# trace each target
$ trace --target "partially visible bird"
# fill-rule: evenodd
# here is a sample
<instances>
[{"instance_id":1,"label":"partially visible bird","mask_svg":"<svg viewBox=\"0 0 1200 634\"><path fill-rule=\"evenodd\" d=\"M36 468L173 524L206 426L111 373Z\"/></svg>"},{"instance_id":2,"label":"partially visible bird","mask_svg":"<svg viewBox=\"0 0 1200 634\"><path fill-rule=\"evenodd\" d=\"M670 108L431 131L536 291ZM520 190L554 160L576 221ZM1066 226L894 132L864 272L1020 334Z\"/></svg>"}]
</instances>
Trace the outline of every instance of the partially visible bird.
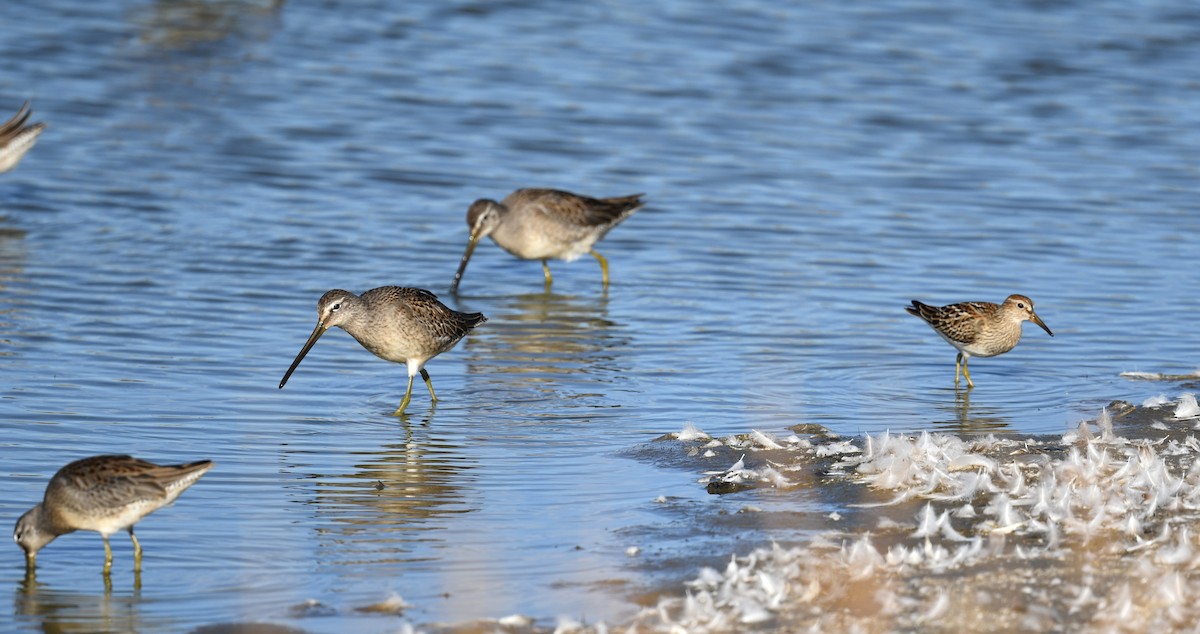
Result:
<instances>
[{"instance_id":1,"label":"partially visible bird","mask_svg":"<svg viewBox=\"0 0 1200 634\"><path fill-rule=\"evenodd\" d=\"M428 387L432 402L438 402L428 373L424 368L426 362L441 353L448 351L470 331L487 320L483 313L465 313L452 310L441 303L433 293L423 289L393 286L385 286L366 291L360 295L338 289L328 291L318 300L318 323L279 384L281 390L295 369L324 332L331 327L338 326L355 338L363 347L384 360L407 364L408 380L405 396L393 416L402 414L410 402L414 376L419 372Z\"/></svg>"},{"instance_id":2,"label":"partially visible bird","mask_svg":"<svg viewBox=\"0 0 1200 634\"><path fill-rule=\"evenodd\" d=\"M38 551L59 536L79 530L99 531L103 539L105 551L104 573L109 574L112 564L112 554L108 537L119 530L127 530L134 545L135 571L141 569L142 549L134 533L134 524L150 513L169 504L215 465L208 460L176 465L159 465L126 455L100 455L74 461L63 467L50 479L42 501L20 517L14 529L14 540L25 552L27 569L33 569Z\"/></svg>"},{"instance_id":3,"label":"partially visible bird","mask_svg":"<svg viewBox=\"0 0 1200 634\"><path fill-rule=\"evenodd\" d=\"M585 254L591 254L600 262L604 288L609 284L608 261L593 248L610 230L642 207L641 194L609 198L591 198L560 190L527 188L514 191L501 202L488 199L475 200L467 212L467 223L470 229L470 239L451 287L451 292L456 292L469 260L479 241L489 235L497 245L518 258L542 261L546 289L550 287L553 280L546 260L553 258L570 262Z\"/></svg>"},{"instance_id":4,"label":"partially visible bird","mask_svg":"<svg viewBox=\"0 0 1200 634\"><path fill-rule=\"evenodd\" d=\"M44 131L46 124L42 123L25 124L31 113L30 104L27 100L16 115L0 126L0 173L9 171L16 167L25 154L33 147L39 135Z\"/></svg>"},{"instance_id":5,"label":"partially visible bird","mask_svg":"<svg viewBox=\"0 0 1200 634\"><path fill-rule=\"evenodd\" d=\"M1007 297L1002 305L986 302L965 302L936 307L913 300L911 306L906 308L906 312L921 318L936 332L957 349L955 385L958 385L960 372L966 379L968 387L974 387L967 368L968 359L972 356L983 357L995 356L1012 350L1020 340L1022 332L1022 323L1027 320L1034 322L1052 336L1052 332L1034 311L1033 301L1024 295L1014 294Z\"/></svg>"}]
</instances>

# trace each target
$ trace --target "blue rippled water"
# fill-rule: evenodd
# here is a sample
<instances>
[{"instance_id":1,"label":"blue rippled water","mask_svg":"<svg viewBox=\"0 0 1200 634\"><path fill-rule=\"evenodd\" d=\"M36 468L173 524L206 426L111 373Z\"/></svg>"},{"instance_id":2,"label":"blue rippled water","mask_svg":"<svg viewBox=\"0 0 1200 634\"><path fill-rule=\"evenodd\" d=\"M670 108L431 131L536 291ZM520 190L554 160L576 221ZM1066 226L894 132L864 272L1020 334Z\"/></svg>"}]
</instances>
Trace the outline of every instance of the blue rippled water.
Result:
<instances>
[{"instance_id":1,"label":"blue rippled water","mask_svg":"<svg viewBox=\"0 0 1200 634\"><path fill-rule=\"evenodd\" d=\"M1192 372L1199 364L1198 192L1200 12L1187 1L763 2L377 2L339 3L17 0L0 5L0 108L14 112L26 98L49 128L23 163L0 179L0 520L15 522L58 467L82 455L121 451L164 462L210 457L219 465L174 505L138 525L147 560L138 589L120 537L112 590L104 591L95 533L65 536L42 553L36 585L25 581L18 547L0 560L0 589L14 596L0 630L182 631L211 623L270 620L316 632L391 631L396 621L356 610L398 594L411 605L404 617L417 624L521 614L619 622L636 609L635 594L661 581L625 549L677 547L679 524L655 498L683 505L691 534L706 535L706 519L741 503L707 496L693 474L639 458L633 450L689 423L717 435L817 423L847 435L893 429L1058 433L1117 398L1136 402L1179 386L1123 380L1121 371ZM428 366L443 401L431 412L418 385L407 419L390 418L404 387L404 369L375 359L341 331L324 337L282 392L275 386L315 323L315 300L330 287L361 291L388 283L429 288L459 309L485 312L491 321ZM538 263L517 261L489 243L479 247L457 299L445 293L466 243L466 206L526 186L552 186L604 197L644 192L649 205L601 242L614 282L604 294L594 260L552 264L554 289L544 294ZM902 308L910 302L999 301L1014 291L1032 296L1055 338L1030 325L1016 351L972 364L975 391L955 394L952 349Z\"/></svg>"}]
</instances>

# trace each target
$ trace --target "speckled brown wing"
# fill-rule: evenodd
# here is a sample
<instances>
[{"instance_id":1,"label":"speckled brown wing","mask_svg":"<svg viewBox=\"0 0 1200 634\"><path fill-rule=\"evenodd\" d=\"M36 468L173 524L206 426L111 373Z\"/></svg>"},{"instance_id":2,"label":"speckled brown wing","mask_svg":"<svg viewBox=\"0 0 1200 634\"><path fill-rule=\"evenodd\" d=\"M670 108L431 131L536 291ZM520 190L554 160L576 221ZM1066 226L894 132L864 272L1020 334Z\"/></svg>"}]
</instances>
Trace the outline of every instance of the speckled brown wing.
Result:
<instances>
[{"instance_id":1,"label":"speckled brown wing","mask_svg":"<svg viewBox=\"0 0 1200 634\"><path fill-rule=\"evenodd\" d=\"M430 318L425 322L440 343L439 354L451 348L475 327L487 321L486 317L481 313L464 313L448 308L435 299L433 304L422 304L419 309L428 312Z\"/></svg>"},{"instance_id":2,"label":"speckled brown wing","mask_svg":"<svg viewBox=\"0 0 1200 634\"><path fill-rule=\"evenodd\" d=\"M435 294L427 290L413 287L383 286L363 292L361 298L369 304L376 305L398 304L397 300L401 300L405 303L414 307L431 304L444 307Z\"/></svg>"},{"instance_id":3,"label":"speckled brown wing","mask_svg":"<svg viewBox=\"0 0 1200 634\"><path fill-rule=\"evenodd\" d=\"M28 100L22 106L18 113L4 123L0 125L0 145L4 144L20 133L25 123L31 114Z\"/></svg>"},{"instance_id":4,"label":"speckled brown wing","mask_svg":"<svg viewBox=\"0 0 1200 634\"><path fill-rule=\"evenodd\" d=\"M389 286L370 290L363 294L364 298L371 294L385 294L389 304L401 305L410 313L405 316L414 323L420 324L433 334L433 338L438 344L438 354L450 349L471 330L488 319L481 313L464 313L451 309L440 302L434 293L420 288Z\"/></svg>"},{"instance_id":5,"label":"speckled brown wing","mask_svg":"<svg viewBox=\"0 0 1200 634\"><path fill-rule=\"evenodd\" d=\"M983 321L977 317L994 314L1000 306L986 302L964 302L938 307L932 306L913 300L911 307L905 307L909 313L921 318L943 336L958 343L967 344L975 342L981 333Z\"/></svg>"},{"instance_id":6,"label":"speckled brown wing","mask_svg":"<svg viewBox=\"0 0 1200 634\"><path fill-rule=\"evenodd\" d=\"M99 508L108 509L117 508L143 500L158 500L167 497L166 486L151 475L152 470L160 468L152 463L125 455L103 455L83 459L70 463L58 471L47 486L45 499L48 504L58 505L75 512L89 512Z\"/></svg>"},{"instance_id":7,"label":"speckled brown wing","mask_svg":"<svg viewBox=\"0 0 1200 634\"><path fill-rule=\"evenodd\" d=\"M586 215L590 223L597 225L615 225L642 207L640 199L641 193L629 196L598 199L585 198Z\"/></svg>"},{"instance_id":8,"label":"speckled brown wing","mask_svg":"<svg viewBox=\"0 0 1200 634\"><path fill-rule=\"evenodd\" d=\"M34 145L37 139L46 127L44 123L25 125L30 115L29 103L27 101L16 115L0 126L0 173L7 172L15 168L24 156Z\"/></svg>"},{"instance_id":9,"label":"speckled brown wing","mask_svg":"<svg viewBox=\"0 0 1200 634\"><path fill-rule=\"evenodd\" d=\"M4 171L12 167L8 162L14 162L32 147L33 143L46 127L45 123L40 122L26 125L31 113L28 102L26 102L18 113L9 120L0 126L0 150L8 150L9 157L0 156L0 171Z\"/></svg>"},{"instance_id":10,"label":"speckled brown wing","mask_svg":"<svg viewBox=\"0 0 1200 634\"><path fill-rule=\"evenodd\" d=\"M598 227L614 225L641 208L640 194L628 196L598 199L579 195L560 190L527 188L515 191L506 198L503 204L511 209L515 206L526 205L535 207L548 216L577 227Z\"/></svg>"}]
</instances>

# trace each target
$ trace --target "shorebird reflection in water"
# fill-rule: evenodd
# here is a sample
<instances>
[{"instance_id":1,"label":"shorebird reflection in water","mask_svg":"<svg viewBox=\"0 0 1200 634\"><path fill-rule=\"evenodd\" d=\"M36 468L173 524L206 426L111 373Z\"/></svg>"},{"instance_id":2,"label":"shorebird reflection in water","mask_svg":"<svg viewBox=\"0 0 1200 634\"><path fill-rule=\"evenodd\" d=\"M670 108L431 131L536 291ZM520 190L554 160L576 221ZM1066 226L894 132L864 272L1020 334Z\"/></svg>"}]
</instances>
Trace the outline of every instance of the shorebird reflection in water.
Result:
<instances>
[{"instance_id":1,"label":"shorebird reflection in water","mask_svg":"<svg viewBox=\"0 0 1200 634\"><path fill-rule=\"evenodd\" d=\"M134 533L134 524L147 515L171 502L214 466L208 460L178 465L159 465L126 455L101 455L78 460L63 467L51 478L41 502L21 516L14 529L14 540L25 551L27 571L34 568L38 551L59 536L79 530L99 531L103 539L105 551L104 573L111 572L112 558L109 536L120 530L128 531L134 547L135 572L141 569L142 549Z\"/></svg>"},{"instance_id":2,"label":"shorebird reflection in water","mask_svg":"<svg viewBox=\"0 0 1200 634\"><path fill-rule=\"evenodd\" d=\"M1000 305L987 302L965 302L936 307L913 300L911 306L906 308L907 312L921 318L936 332L957 349L955 384L959 384L959 374L965 377L969 388L974 387L967 368L968 361L971 356L988 357L999 355L1012 350L1021 338L1023 322L1027 320L1034 322L1052 336L1052 332L1034 311L1034 302L1025 295L1012 294Z\"/></svg>"},{"instance_id":3,"label":"shorebird reflection in water","mask_svg":"<svg viewBox=\"0 0 1200 634\"><path fill-rule=\"evenodd\" d=\"M431 358L449 350L471 330L487 320L482 313L464 313L453 310L442 304L433 293L422 289L391 286L384 286L356 295L348 291L337 289L326 292L318 301L318 323L279 384L281 390L293 372L323 333L331 327L338 326L350 334L365 348L380 358L407 365L408 379L405 395L394 415L402 414L410 402L414 376L419 372L429 390L432 402L438 402L429 375L424 366Z\"/></svg>"},{"instance_id":4,"label":"shorebird reflection in water","mask_svg":"<svg viewBox=\"0 0 1200 634\"><path fill-rule=\"evenodd\" d=\"M473 251L483 237L490 236L497 245L518 258L541 261L547 290L553 282L547 260L553 258L570 262L585 254L593 255L601 265L603 285L607 288L609 280L607 260L594 249L594 245L612 229L643 206L639 194L629 196L597 199L558 190L529 188L515 190L500 203L486 198L475 201L468 210L467 223L470 229L469 242L451 286L451 292L456 292Z\"/></svg>"},{"instance_id":5,"label":"shorebird reflection in water","mask_svg":"<svg viewBox=\"0 0 1200 634\"><path fill-rule=\"evenodd\" d=\"M30 104L26 101L16 115L0 126L0 173L12 170L32 147L45 128L45 123L37 123L25 125L31 113Z\"/></svg>"}]
</instances>

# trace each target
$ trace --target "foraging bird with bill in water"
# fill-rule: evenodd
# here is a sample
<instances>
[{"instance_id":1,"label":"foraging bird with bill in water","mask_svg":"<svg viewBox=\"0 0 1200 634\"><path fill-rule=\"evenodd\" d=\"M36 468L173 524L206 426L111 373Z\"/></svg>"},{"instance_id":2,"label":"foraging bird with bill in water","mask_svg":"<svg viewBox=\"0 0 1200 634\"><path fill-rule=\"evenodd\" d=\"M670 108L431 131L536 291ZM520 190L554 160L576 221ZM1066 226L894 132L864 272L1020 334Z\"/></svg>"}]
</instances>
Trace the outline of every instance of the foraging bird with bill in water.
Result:
<instances>
[{"instance_id":1,"label":"foraging bird with bill in water","mask_svg":"<svg viewBox=\"0 0 1200 634\"><path fill-rule=\"evenodd\" d=\"M59 536L79 530L99 531L103 539L105 552L104 574L110 574L113 559L108 537L119 530L127 530L134 546L134 571L141 571L142 549L134 533L134 524L150 513L169 504L215 465L208 460L176 465L160 465L126 455L100 455L74 461L58 470L48 484L42 501L20 517L14 529L14 540L25 551L27 571L34 568L38 551Z\"/></svg>"},{"instance_id":2,"label":"foraging bird with bill in water","mask_svg":"<svg viewBox=\"0 0 1200 634\"><path fill-rule=\"evenodd\" d=\"M601 265L603 286L607 290L609 277L607 260L594 249L594 245L612 229L642 207L641 194L608 198L593 198L555 189L526 188L514 191L501 202L488 199L475 200L467 212L467 223L470 229L469 242L453 281L450 291L456 293L472 253L482 238L489 237L504 250L521 259L541 261L547 291L553 283L547 261L552 258L570 262L585 254L591 254Z\"/></svg>"},{"instance_id":3,"label":"foraging bird with bill in water","mask_svg":"<svg viewBox=\"0 0 1200 634\"><path fill-rule=\"evenodd\" d=\"M1035 323L1053 337L1053 333L1035 312L1033 301L1024 295L1014 294L1007 297L1003 304L998 305L990 302L965 302L936 307L913 300L911 306L905 308L907 312L922 319L945 340L957 349L955 385L959 383L959 373L966 378L968 389L974 386L966 366L971 356L990 357L1005 353L1013 349L1021 339L1023 322L1027 320Z\"/></svg>"},{"instance_id":4,"label":"foraging bird with bill in water","mask_svg":"<svg viewBox=\"0 0 1200 634\"><path fill-rule=\"evenodd\" d=\"M338 289L328 291L318 300L318 323L278 385L281 390L305 356L325 331L334 326L342 328L368 350L380 358L407 365L408 379L405 396L393 415L401 416L410 402L414 376L419 373L425 382L433 403L437 402L430 377L424 366L431 358L449 350L474 328L488 320L482 313L464 313L448 308L432 293L423 289L393 286L385 286L366 291L360 295Z\"/></svg>"}]
</instances>

